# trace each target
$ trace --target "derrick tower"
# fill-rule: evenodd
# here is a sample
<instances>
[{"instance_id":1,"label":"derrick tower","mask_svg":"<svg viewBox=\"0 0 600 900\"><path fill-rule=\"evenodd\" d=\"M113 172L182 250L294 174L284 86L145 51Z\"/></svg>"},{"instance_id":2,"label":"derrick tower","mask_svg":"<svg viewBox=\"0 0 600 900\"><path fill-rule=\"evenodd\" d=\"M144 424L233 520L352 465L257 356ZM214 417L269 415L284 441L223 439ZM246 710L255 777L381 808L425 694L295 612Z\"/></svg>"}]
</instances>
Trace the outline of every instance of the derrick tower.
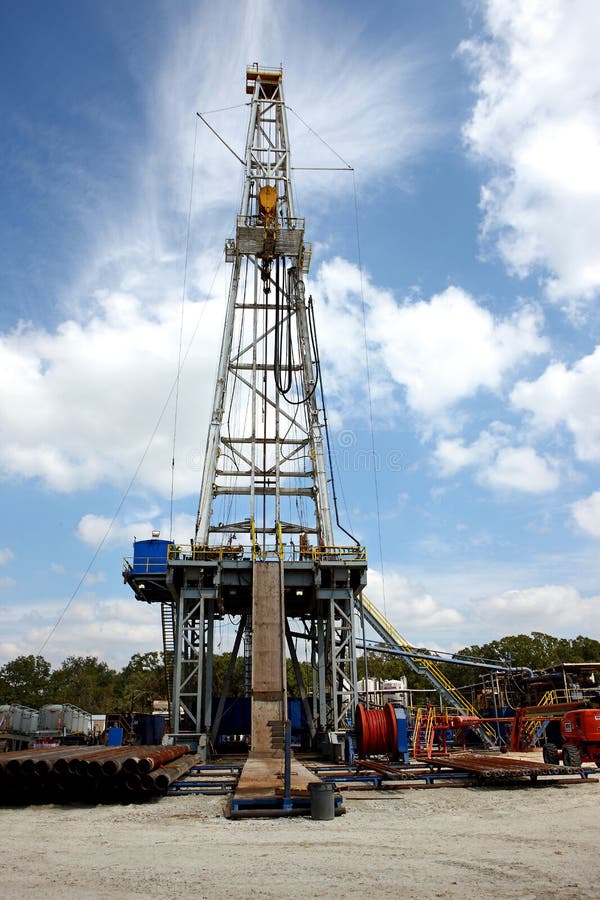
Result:
<instances>
[{"instance_id":1,"label":"derrick tower","mask_svg":"<svg viewBox=\"0 0 600 900\"><path fill-rule=\"evenodd\" d=\"M172 723L175 733L206 734L216 742L229 680L215 709L212 680L215 622L228 616L237 624L229 675L243 642L247 684L252 696L252 749L266 748L268 723L286 718L286 657L291 658L311 735L341 733L351 724L357 697L354 607L366 579L366 554L361 546L338 546L334 537L323 435L324 423L317 344L311 298L306 296L304 277L309 270L311 247L305 241L305 221L296 215L291 174L290 150L281 70L254 66L247 69L246 90L252 95L245 153L245 178L234 238L226 242L225 255L232 268L194 538L188 545L170 544L165 574L141 580L134 566L127 578L139 597L162 602L166 660L172 664ZM305 683L299 660L306 658L311 664L311 683Z\"/></svg>"}]
</instances>

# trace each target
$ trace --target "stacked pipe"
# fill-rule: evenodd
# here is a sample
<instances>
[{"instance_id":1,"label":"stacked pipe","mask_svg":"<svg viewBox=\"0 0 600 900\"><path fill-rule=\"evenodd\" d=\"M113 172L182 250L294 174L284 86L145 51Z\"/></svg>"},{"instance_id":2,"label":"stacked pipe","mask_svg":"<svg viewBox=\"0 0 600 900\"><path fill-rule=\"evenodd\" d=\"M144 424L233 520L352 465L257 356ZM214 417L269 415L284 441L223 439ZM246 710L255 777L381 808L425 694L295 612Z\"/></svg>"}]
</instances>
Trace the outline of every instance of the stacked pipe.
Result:
<instances>
[{"instance_id":1,"label":"stacked pipe","mask_svg":"<svg viewBox=\"0 0 600 900\"><path fill-rule=\"evenodd\" d=\"M165 794L170 785L201 760L198 756L190 754L189 746L151 746L119 747L76 747L30 750L0 754L0 804L14 804L56 802L78 802L101 803L137 801Z\"/></svg>"},{"instance_id":2,"label":"stacked pipe","mask_svg":"<svg viewBox=\"0 0 600 900\"><path fill-rule=\"evenodd\" d=\"M525 777L535 778L539 776L550 775L582 775L581 767L570 767L541 763L534 760L525 760L503 756L494 756L469 752L463 752L445 756L434 756L427 758L427 762L437 764L441 766L474 774L483 779L490 780L507 780Z\"/></svg>"}]
</instances>

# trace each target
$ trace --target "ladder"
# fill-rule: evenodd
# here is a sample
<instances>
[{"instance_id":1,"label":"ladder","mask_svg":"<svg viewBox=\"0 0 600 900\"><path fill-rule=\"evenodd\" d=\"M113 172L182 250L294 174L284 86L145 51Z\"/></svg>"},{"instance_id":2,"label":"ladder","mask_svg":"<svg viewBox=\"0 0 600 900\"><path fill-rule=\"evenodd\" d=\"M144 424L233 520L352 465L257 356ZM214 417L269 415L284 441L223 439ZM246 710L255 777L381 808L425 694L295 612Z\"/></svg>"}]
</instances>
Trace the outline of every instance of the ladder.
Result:
<instances>
[{"instance_id":1,"label":"ladder","mask_svg":"<svg viewBox=\"0 0 600 900\"><path fill-rule=\"evenodd\" d=\"M432 660L420 659L418 663L409 654L406 658L408 663L415 672L425 675L436 689L442 695L449 705L453 706L462 714L474 716L480 715L476 709L452 683ZM395 628L368 598L363 593L362 598L357 598L357 606L360 615L362 603L362 612L366 621L384 641L409 653L415 649ZM496 744L497 736L493 728L488 724L483 722L472 727L487 747Z\"/></svg>"},{"instance_id":2,"label":"ladder","mask_svg":"<svg viewBox=\"0 0 600 900\"><path fill-rule=\"evenodd\" d=\"M161 604L161 612L163 643L163 658L166 686L166 690L168 705L169 721L172 721L171 713L172 699L172 691L174 664L175 648L174 613L174 604L170 602L165 602Z\"/></svg>"}]
</instances>

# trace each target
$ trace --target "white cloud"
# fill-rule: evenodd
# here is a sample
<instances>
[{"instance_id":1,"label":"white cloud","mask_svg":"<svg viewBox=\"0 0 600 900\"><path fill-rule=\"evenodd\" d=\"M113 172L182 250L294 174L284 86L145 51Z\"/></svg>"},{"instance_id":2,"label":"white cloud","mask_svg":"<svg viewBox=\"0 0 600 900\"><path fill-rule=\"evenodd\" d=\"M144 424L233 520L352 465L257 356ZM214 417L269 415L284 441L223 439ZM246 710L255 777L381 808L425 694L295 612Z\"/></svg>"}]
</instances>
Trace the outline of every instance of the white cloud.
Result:
<instances>
[{"instance_id":1,"label":"white cloud","mask_svg":"<svg viewBox=\"0 0 600 900\"><path fill-rule=\"evenodd\" d=\"M494 462L481 473L481 480L494 488L507 488L530 493L541 493L555 490L559 484L559 475L556 463L552 460L540 457L532 447L507 447L499 450Z\"/></svg>"},{"instance_id":2,"label":"white cloud","mask_svg":"<svg viewBox=\"0 0 600 900\"><path fill-rule=\"evenodd\" d=\"M529 358L547 352L550 343L540 333L542 322L539 310L525 306L508 318L495 317L459 287L451 287L427 300L397 302L390 292L376 287L368 276L347 261L337 258L322 264L316 276L322 302L317 311L323 359L327 366L327 385L332 384L335 392L356 398L355 391L366 383L364 366L347 367L347 359L364 360L365 355L362 322L362 295L365 299L367 336L370 342L371 385L374 398L390 415L394 409L390 396L391 385L405 387L407 403L415 413L441 423L452 407L482 390L499 392L507 375ZM344 354L339 353L339 346L344 346Z\"/></svg>"},{"instance_id":3,"label":"white cloud","mask_svg":"<svg viewBox=\"0 0 600 900\"><path fill-rule=\"evenodd\" d=\"M600 627L600 596L583 597L575 588L569 585L546 585L524 589L510 590L476 603L475 613L478 620L485 623L492 629L497 628L504 634L545 629L550 633L571 634L579 633L590 634L596 633Z\"/></svg>"},{"instance_id":4,"label":"white cloud","mask_svg":"<svg viewBox=\"0 0 600 900\"><path fill-rule=\"evenodd\" d=\"M368 596L386 616L402 633L405 623L410 623L411 636L410 640L418 640L418 635L428 629L444 630L460 624L463 620L463 616L457 609L440 604L431 594L424 590L422 586L411 583L407 578L395 571L385 572L385 605L383 583L380 572L370 569L368 575Z\"/></svg>"},{"instance_id":5,"label":"white cloud","mask_svg":"<svg viewBox=\"0 0 600 900\"><path fill-rule=\"evenodd\" d=\"M382 355L394 380L406 387L407 401L413 410L424 415L435 415L483 389L498 391L506 374L528 357L546 352L548 341L539 335L540 315L531 308L523 308L507 319L497 319L459 287L450 287L428 300L398 305L389 300L374 310L370 326L370 335L380 343Z\"/></svg>"},{"instance_id":6,"label":"white cloud","mask_svg":"<svg viewBox=\"0 0 600 900\"><path fill-rule=\"evenodd\" d=\"M67 657L72 655L97 656L116 668L125 665L133 653L162 649L159 605L149 605L135 600L132 595L126 599L98 599L91 593L70 605L68 614L62 621L41 654L54 665L58 665ZM50 632L63 608L59 603L47 604L23 604L3 611L5 642L0 647L0 653L5 661L19 655L36 654Z\"/></svg>"},{"instance_id":7,"label":"white cloud","mask_svg":"<svg viewBox=\"0 0 600 900\"><path fill-rule=\"evenodd\" d=\"M571 509L573 515L578 525L582 530L595 537L600 537L600 491L596 491L588 497L579 500L572 504Z\"/></svg>"},{"instance_id":8,"label":"white cloud","mask_svg":"<svg viewBox=\"0 0 600 900\"><path fill-rule=\"evenodd\" d=\"M167 496L170 489L170 462L172 453L174 397L171 393L176 373L179 320L168 303L146 311L136 297L122 293L99 296L96 312L85 322L63 321L55 331L23 324L0 340L0 365L7 374L0 384L0 423L5 436L0 449L0 469L5 477L39 478L50 489L68 492L108 482L122 487L128 483L143 455L151 435L166 404L169 412L162 416L150 450L138 476L138 486L147 485ZM175 490L181 495L198 489L200 475L190 462L195 448L204 442L204 428L197 423L209 420L210 387L198 392L197 385L211 386L222 314L217 301L189 305L183 347L191 340L193 328L201 318L202 324L182 374Z\"/></svg>"},{"instance_id":9,"label":"white cloud","mask_svg":"<svg viewBox=\"0 0 600 900\"><path fill-rule=\"evenodd\" d=\"M514 406L531 414L534 425L541 429L551 429L562 423L571 433L575 443L575 454L580 461L592 462L600 460L600 346L593 353L577 361L571 369L561 362L551 364L538 379L532 382L519 381L512 391L511 400Z\"/></svg>"},{"instance_id":10,"label":"white cloud","mask_svg":"<svg viewBox=\"0 0 600 900\"><path fill-rule=\"evenodd\" d=\"M0 565L4 565L8 563L14 559L14 554L9 548L5 548L0 551Z\"/></svg>"},{"instance_id":11,"label":"white cloud","mask_svg":"<svg viewBox=\"0 0 600 900\"><path fill-rule=\"evenodd\" d=\"M78 524L76 534L79 540L92 547L96 547L104 540L106 546L130 547L135 539L141 540L150 538L153 530L159 530L162 538L169 539L169 520L160 516L156 510L146 519L139 519L129 522L116 521L111 525L111 520L107 517L91 514L83 515ZM179 542L186 542L195 534L195 519L191 514L177 513L173 518L173 538Z\"/></svg>"},{"instance_id":12,"label":"white cloud","mask_svg":"<svg viewBox=\"0 0 600 900\"><path fill-rule=\"evenodd\" d=\"M531 493L541 493L554 490L558 487L560 479L558 462L549 456L542 457L530 446L514 446L510 443L514 438L513 430L498 423L492 423L490 430L483 431L474 443L466 444L460 439L440 439L433 454L440 476L452 476L463 469L470 467L475 468L477 481L482 485L496 489L508 489Z\"/></svg>"},{"instance_id":13,"label":"white cloud","mask_svg":"<svg viewBox=\"0 0 600 900\"><path fill-rule=\"evenodd\" d=\"M399 44L397 36L379 42L377 67L372 67L372 45L357 20L349 16L345 21L315 2L300 7L263 0L233 18L228 7L203 2L189 21L180 19L165 44L166 50L153 91L146 90L149 121L153 123L159 151L170 161L171 184L179 193L179 205L184 209L189 181L181 178L182 160L189 160L195 111L216 110L249 101L245 91L245 66L257 59L264 65L276 47L283 51L285 101L336 151L358 169L363 177L378 179L415 154L435 129L422 61L425 55L413 46ZM231 203L231 189L241 166L203 125L199 126L197 155L203 188L201 202L208 208ZM295 165L340 165L339 160L291 114L289 120ZM233 148L243 154L247 114L247 108L228 110L207 117ZM350 179L343 175L325 180L317 175L320 190L337 193L341 185L351 189ZM227 53L220 41L206 41L206 34L227 35ZM147 178L154 188L157 172L150 164ZM299 172L304 188L315 178Z\"/></svg>"},{"instance_id":14,"label":"white cloud","mask_svg":"<svg viewBox=\"0 0 600 900\"><path fill-rule=\"evenodd\" d=\"M596 0L535 0L516 4L508 0L488 0L485 7L486 38L463 43L462 47L476 77L477 103L463 133L471 151L491 166L492 173L482 189L483 233L496 239L498 250L510 269L522 276L538 271L544 272L548 298L572 304L595 297L600 289L600 271L596 237L600 230L600 69L597 64L597 49L600 42L600 21Z\"/></svg>"},{"instance_id":15,"label":"white cloud","mask_svg":"<svg viewBox=\"0 0 600 900\"><path fill-rule=\"evenodd\" d=\"M198 125L184 348L199 317L204 316L182 378L175 494L197 493L222 324L225 281L221 272L214 288L211 279L226 236L231 232L241 191L241 166L195 116L196 111L241 105L210 120L238 150L244 146L248 112L244 81L246 64L271 52L273 46L285 47L284 76L287 99L329 143L359 167L364 183L380 178L413 157L434 132L417 50L399 48L396 40L381 44L374 76L365 80L363 70L372 69L370 50L359 27L324 13L315 18L272 2L259 2L233 20L225 7L206 2L197 5L191 17L173 17L163 41L164 57L152 62L152 72L134 69L146 107L147 129L137 143L112 196L110 178L94 214L92 244L80 247L81 271L65 272L59 290L64 321L45 328L25 322L0 337L0 365L9 375L0 385L0 426L6 436L0 449L0 472L4 477L38 479L51 490L69 492L108 483L123 487L135 469L175 379L186 221L194 130ZM173 407L171 402L135 486L169 494ZM314 154L330 153L304 126L289 118L296 163L314 162ZM350 176L319 179L319 204L343 190L353 190ZM206 41L206 35L227 33L227 54L219 42Z\"/></svg>"},{"instance_id":16,"label":"white cloud","mask_svg":"<svg viewBox=\"0 0 600 900\"><path fill-rule=\"evenodd\" d=\"M439 474L443 476L452 476L463 469L471 466L478 467L487 467L495 457L500 447L507 442L510 431L504 434L502 429L493 423L490 431L484 431L472 444L466 444L460 439L443 438L438 441L434 454L434 459L438 467Z\"/></svg>"},{"instance_id":17,"label":"white cloud","mask_svg":"<svg viewBox=\"0 0 600 900\"><path fill-rule=\"evenodd\" d=\"M56 563L51 561L50 568L53 573L57 575L61 575L65 573L65 567L61 564Z\"/></svg>"},{"instance_id":18,"label":"white cloud","mask_svg":"<svg viewBox=\"0 0 600 900\"><path fill-rule=\"evenodd\" d=\"M100 293L93 313L84 323L68 319L52 331L23 324L0 340L0 362L9 375L0 385L0 421L7 437L0 448L0 467L6 477L40 478L51 489L67 492L109 483L123 488L137 467L163 407L167 407L137 479L136 489L147 487L169 496L174 398L167 404L175 376L179 321L170 304L154 304L148 311L134 294ZM452 287L428 300L400 303L363 274L367 335L370 342L371 397L388 421L400 408L395 389L404 388L407 405L430 425L452 427L457 421L448 415L454 406L483 390L501 392L506 377L525 361L548 350L538 311L525 306L508 318L495 317L460 288ZM316 278L321 300L316 313L330 405L355 416L367 382L364 365L348 366L347 359L364 360L364 334L361 326L361 276L356 266L338 258L319 267ZM183 345L187 347L197 323L201 322L182 374L178 421L175 496L197 493L200 482L205 429L210 410L213 375L222 323L222 305L214 298L203 304L188 303Z\"/></svg>"},{"instance_id":19,"label":"white cloud","mask_svg":"<svg viewBox=\"0 0 600 900\"><path fill-rule=\"evenodd\" d=\"M374 285L366 274L362 277L357 265L337 257L320 265L315 275L315 296L319 298L315 309L321 361L325 369L324 377L329 414L341 413L350 417L365 409L366 387L369 382L372 398L377 407L385 410L385 416L389 417L398 407L393 398L393 384L381 360L380 352L371 345L369 352L369 379L367 374L361 291L365 298L365 314L368 318L371 310L392 299L390 294Z\"/></svg>"},{"instance_id":20,"label":"white cloud","mask_svg":"<svg viewBox=\"0 0 600 900\"><path fill-rule=\"evenodd\" d=\"M10 641L0 641L0 660L10 661L15 658L19 655L19 649L18 644Z\"/></svg>"},{"instance_id":21,"label":"white cloud","mask_svg":"<svg viewBox=\"0 0 600 900\"><path fill-rule=\"evenodd\" d=\"M2 576L0 579L0 589L8 589L14 587L16 583L15 579L9 576Z\"/></svg>"},{"instance_id":22,"label":"white cloud","mask_svg":"<svg viewBox=\"0 0 600 900\"><path fill-rule=\"evenodd\" d=\"M378 65L373 69L371 45L359 24L341 20L314 1L312 16L306 9L264 0L232 17L226 5L199 2L190 16L171 16L161 42L163 56L147 55L153 67L133 70L145 109L146 143L139 142L129 163L130 194L125 203L121 194L103 200L101 221L94 221L95 245L68 294L76 304L102 284L112 290L128 291L155 302L174 288L179 294L183 267L182 255L192 172L192 149L195 144L195 187L192 206L192 248L220 253L224 239L231 232L241 193L242 165L195 115L199 110L237 153L243 156L248 118L245 76L247 63L271 57L274 47L284 48L283 69L286 101L314 131L358 170L364 183L380 182L416 156L438 130L431 109L432 92L427 85L424 55L414 46L400 46L396 38L378 43ZM341 193L352 194L352 175L340 173L324 178L321 172L296 172L297 196L302 202L296 214L310 216ZM292 114L288 116L294 165L340 165L338 158ZM222 40L207 40L207 35L227 35L225 54ZM190 273L199 272L198 260L191 259Z\"/></svg>"}]
</instances>

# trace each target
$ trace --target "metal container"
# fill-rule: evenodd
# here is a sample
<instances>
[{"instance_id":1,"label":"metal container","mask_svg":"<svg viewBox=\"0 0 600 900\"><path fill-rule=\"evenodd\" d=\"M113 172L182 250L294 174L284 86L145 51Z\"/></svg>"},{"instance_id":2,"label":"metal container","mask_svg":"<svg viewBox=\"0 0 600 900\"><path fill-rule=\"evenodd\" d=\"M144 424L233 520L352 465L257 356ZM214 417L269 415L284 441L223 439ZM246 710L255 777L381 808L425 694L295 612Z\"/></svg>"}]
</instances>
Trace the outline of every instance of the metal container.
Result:
<instances>
[{"instance_id":1,"label":"metal container","mask_svg":"<svg viewBox=\"0 0 600 900\"><path fill-rule=\"evenodd\" d=\"M40 709L38 726L40 732L62 732L63 728L63 719L64 705L60 704L46 704Z\"/></svg>"},{"instance_id":2,"label":"metal container","mask_svg":"<svg viewBox=\"0 0 600 900\"><path fill-rule=\"evenodd\" d=\"M26 707L19 704L5 704L0 706L0 732L16 734L32 734L37 730L38 724L38 711L32 708Z\"/></svg>"},{"instance_id":3,"label":"metal container","mask_svg":"<svg viewBox=\"0 0 600 900\"><path fill-rule=\"evenodd\" d=\"M335 813L335 796L334 798L335 787L335 783L317 782L312 782L308 784L311 803L311 819L324 821L334 819Z\"/></svg>"},{"instance_id":4,"label":"metal container","mask_svg":"<svg viewBox=\"0 0 600 900\"><path fill-rule=\"evenodd\" d=\"M38 728L39 713L36 709L23 707L21 711L21 733L30 735L36 733Z\"/></svg>"},{"instance_id":5,"label":"metal container","mask_svg":"<svg viewBox=\"0 0 600 900\"><path fill-rule=\"evenodd\" d=\"M92 714L70 704L46 704L39 712L39 731L44 732L57 732L64 735L75 734L88 736L93 732Z\"/></svg>"},{"instance_id":6,"label":"metal container","mask_svg":"<svg viewBox=\"0 0 600 900\"><path fill-rule=\"evenodd\" d=\"M132 573L138 575L165 573L167 569L167 561L169 541L155 538L148 540L135 542L133 550L133 562Z\"/></svg>"}]
</instances>

